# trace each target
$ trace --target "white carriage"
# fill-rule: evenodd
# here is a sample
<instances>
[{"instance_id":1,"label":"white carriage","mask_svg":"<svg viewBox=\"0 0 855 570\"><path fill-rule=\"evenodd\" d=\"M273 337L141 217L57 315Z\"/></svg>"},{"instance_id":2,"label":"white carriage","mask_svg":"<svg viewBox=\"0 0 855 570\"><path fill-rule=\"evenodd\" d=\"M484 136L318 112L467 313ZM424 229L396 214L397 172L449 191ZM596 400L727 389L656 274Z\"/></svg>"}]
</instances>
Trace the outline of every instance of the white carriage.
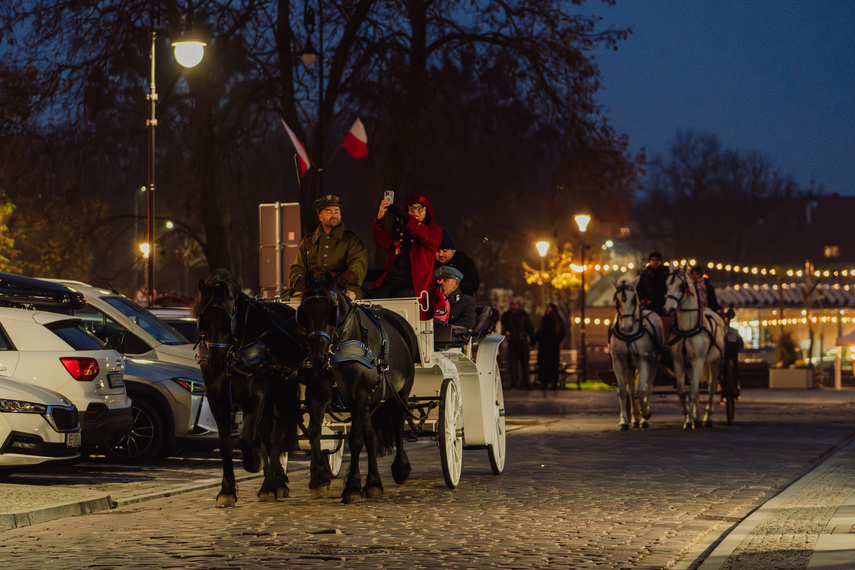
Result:
<instances>
[{"instance_id":1,"label":"white carriage","mask_svg":"<svg viewBox=\"0 0 855 570\"><path fill-rule=\"evenodd\" d=\"M408 405L411 414L406 437L434 437L439 447L443 475L448 488L457 488L462 470L463 449L486 449L493 474L501 474L504 468L506 452L505 410L501 378L497 362L499 346L504 338L500 335L487 335L474 347L471 341L462 346L435 347L434 321L420 321L419 304L417 298L402 298L358 301L360 303L377 305L395 312L404 317L413 328L418 339L421 362L416 365L415 378ZM344 444L349 428L348 419L328 412L322 425L322 448L329 457L330 466L336 477L340 471L343 458ZM301 438L300 449L309 450L308 441ZM289 301L296 307L299 302Z\"/></svg>"}]
</instances>

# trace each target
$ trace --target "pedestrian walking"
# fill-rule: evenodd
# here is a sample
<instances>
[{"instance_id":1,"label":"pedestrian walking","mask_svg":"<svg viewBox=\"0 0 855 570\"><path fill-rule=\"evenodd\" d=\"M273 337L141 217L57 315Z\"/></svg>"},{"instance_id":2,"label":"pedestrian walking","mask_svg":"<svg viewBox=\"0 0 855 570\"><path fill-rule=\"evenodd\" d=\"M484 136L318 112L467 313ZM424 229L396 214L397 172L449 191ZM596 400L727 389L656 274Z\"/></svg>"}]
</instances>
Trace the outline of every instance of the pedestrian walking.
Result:
<instances>
[{"instance_id":1,"label":"pedestrian walking","mask_svg":"<svg viewBox=\"0 0 855 570\"><path fill-rule=\"evenodd\" d=\"M537 356L537 364L538 378L542 389L551 388L555 390L558 386L560 371L560 346L566 334L566 328L556 304L549 303L541 320L535 339L538 351Z\"/></svg>"},{"instance_id":2,"label":"pedestrian walking","mask_svg":"<svg viewBox=\"0 0 855 570\"><path fill-rule=\"evenodd\" d=\"M510 302L508 310L501 317L502 328L508 342L508 365L510 372L512 389L530 389L529 366L531 344L534 337L533 325L527 312L520 308L519 299L513 298Z\"/></svg>"}]
</instances>

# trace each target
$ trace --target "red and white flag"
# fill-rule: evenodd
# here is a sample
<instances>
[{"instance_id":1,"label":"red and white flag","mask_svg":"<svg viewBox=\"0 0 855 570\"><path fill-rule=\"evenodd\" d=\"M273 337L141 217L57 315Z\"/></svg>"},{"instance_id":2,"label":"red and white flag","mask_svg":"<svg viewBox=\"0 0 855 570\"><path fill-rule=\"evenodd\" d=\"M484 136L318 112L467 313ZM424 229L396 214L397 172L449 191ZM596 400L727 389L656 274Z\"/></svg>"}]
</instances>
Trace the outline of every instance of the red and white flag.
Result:
<instances>
[{"instance_id":1,"label":"red and white flag","mask_svg":"<svg viewBox=\"0 0 855 570\"><path fill-rule=\"evenodd\" d=\"M346 135L342 144L347 152L356 159L366 158L368 156L367 135L364 126L358 117Z\"/></svg>"},{"instance_id":2,"label":"red and white flag","mask_svg":"<svg viewBox=\"0 0 855 570\"><path fill-rule=\"evenodd\" d=\"M310 160L303 144L299 140L294 133L288 126L282 118L281 121L296 151L300 161L300 177L304 176L308 169L310 164Z\"/></svg>"}]
</instances>

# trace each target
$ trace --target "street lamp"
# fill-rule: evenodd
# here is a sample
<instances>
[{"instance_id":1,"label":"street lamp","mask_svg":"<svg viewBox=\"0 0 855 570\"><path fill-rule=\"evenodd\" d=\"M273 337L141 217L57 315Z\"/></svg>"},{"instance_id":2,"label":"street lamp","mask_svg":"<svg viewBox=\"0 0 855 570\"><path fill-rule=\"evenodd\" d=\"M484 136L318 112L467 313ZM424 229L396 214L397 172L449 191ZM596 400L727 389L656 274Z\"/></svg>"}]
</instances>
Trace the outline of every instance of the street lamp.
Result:
<instances>
[{"instance_id":1,"label":"street lamp","mask_svg":"<svg viewBox=\"0 0 855 570\"><path fill-rule=\"evenodd\" d=\"M147 209L147 291L146 296L148 307L154 306L155 279L155 242L156 238L155 229L155 129L157 125L156 110L157 95L155 78L156 44L157 33L156 2L152 2L151 6L150 87L147 97L149 104L149 117L146 122L148 131L148 164ZM182 38L180 41L173 43L176 60L185 67L191 67L199 63L202 59L205 43Z\"/></svg>"},{"instance_id":2,"label":"street lamp","mask_svg":"<svg viewBox=\"0 0 855 570\"><path fill-rule=\"evenodd\" d=\"M307 1L304 5L304 25L307 35L307 42L301 56L305 65L309 67L317 60L319 65L318 80L318 120L317 149L316 153L318 173L318 182L316 198L323 196L323 185L322 181L323 173L324 129L322 108L324 100L324 38L323 29L324 25L322 0L318 0L318 22L319 48L315 49L311 39L315 29L315 8Z\"/></svg>"},{"instance_id":3,"label":"street lamp","mask_svg":"<svg viewBox=\"0 0 855 570\"><path fill-rule=\"evenodd\" d=\"M581 250L581 263L582 267L581 276L581 300L580 315L581 319L580 324L580 354L579 358L580 382L586 379L586 340L585 331L586 327L585 320L586 292L585 277L586 261L585 257L586 245L582 239ZM584 234L591 219L590 215L584 214L579 214L575 216L575 221L580 233Z\"/></svg>"},{"instance_id":4,"label":"street lamp","mask_svg":"<svg viewBox=\"0 0 855 570\"><path fill-rule=\"evenodd\" d=\"M541 286L541 303L543 306L545 312L546 301L544 277L545 273L545 257L549 248L550 244L544 241L536 242L536 247L541 259L541 274L540 278Z\"/></svg>"}]
</instances>

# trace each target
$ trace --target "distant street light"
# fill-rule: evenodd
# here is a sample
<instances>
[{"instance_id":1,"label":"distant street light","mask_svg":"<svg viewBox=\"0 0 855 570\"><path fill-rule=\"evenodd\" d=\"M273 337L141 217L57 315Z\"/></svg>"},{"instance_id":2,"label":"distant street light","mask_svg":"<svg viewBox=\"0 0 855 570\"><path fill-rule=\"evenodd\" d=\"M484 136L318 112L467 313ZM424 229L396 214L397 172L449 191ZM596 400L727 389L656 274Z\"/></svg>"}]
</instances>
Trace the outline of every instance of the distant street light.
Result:
<instances>
[{"instance_id":1,"label":"distant street light","mask_svg":"<svg viewBox=\"0 0 855 570\"><path fill-rule=\"evenodd\" d=\"M150 88L147 97L149 104L149 117L146 122L148 130L148 173L147 196L147 257L147 289L146 296L148 307L153 306L155 291L155 242L156 238L155 227L155 129L157 125L156 112L157 97L155 75L157 24L156 14L158 9L157 1L153 1L151 5L150 32L151 36L150 59L151 63L150 72ZM187 39L183 39L177 42L173 43L176 60L185 67L192 67L201 61L204 51L204 43Z\"/></svg>"},{"instance_id":2,"label":"distant street light","mask_svg":"<svg viewBox=\"0 0 855 570\"><path fill-rule=\"evenodd\" d=\"M540 278L541 286L541 303L543 306L545 312L546 301L544 277L545 273L545 257L548 251L550 244L544 241L536 242L536 247L541 259L541 274Z\"/></svg>"},{"instance_id":3,"label":"distant street light","mask_svg":"<svg viewBox=\"0 0 855 570\"><path fill-rule=\"evenodd\" d=\"M585 334L586 330L585 319L586 293L585 275L586 261L586 257L585 253L587 247L583 239L581 246L581 263L582 267L581 276L581 300L580 315L581 319L580 324L580 354L579 358L580 382L586 379L586 338ZM586 214L579 214L575 216L575 221L579 230L583 234L586 232L588 225L591 220L590 216Z\"/></svg>"}]
</instances>

